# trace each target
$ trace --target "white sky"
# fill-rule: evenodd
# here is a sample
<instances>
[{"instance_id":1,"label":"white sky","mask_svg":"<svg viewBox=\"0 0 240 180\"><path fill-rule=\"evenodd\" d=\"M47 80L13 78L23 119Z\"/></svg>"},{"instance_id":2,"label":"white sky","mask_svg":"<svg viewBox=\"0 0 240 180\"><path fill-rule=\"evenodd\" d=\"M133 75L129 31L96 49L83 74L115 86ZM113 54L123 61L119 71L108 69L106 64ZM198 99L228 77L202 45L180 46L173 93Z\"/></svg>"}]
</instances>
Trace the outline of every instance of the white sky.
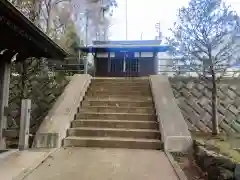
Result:
<instances>
[{"instance_id":1,"label":"white sky","mask_svg":"<svg viewBox=\"0 0 240 180\"><path fill-rule=\"evenodd\" d=\"M128 0L128 40L141 40L141 33L143 33L143 40L149 40L154 38L156 34L155 27L155 23L160 22L161 24L161 30L164 36L170 35L168 29L171 28L173 23L177 19L176 15L177 9L184 5L188 5L187 4L189 0ZM112 20L112 25L110 29L110 40L126 40L126 0L118 0L118 7L115 11ZM240 13L240 0L226 0L236 11Z\"/></svg>"}]
</instances>

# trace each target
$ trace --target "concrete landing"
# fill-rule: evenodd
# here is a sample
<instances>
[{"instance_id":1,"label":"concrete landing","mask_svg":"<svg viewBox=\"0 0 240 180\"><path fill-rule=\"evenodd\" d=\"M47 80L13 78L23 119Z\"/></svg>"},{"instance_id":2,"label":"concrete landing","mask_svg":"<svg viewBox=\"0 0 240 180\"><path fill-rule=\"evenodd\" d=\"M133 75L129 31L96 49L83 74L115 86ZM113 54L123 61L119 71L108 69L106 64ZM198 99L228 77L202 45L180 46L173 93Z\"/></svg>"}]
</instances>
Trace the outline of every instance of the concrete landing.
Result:
<instances>
[{"instance_id":1,"label":"concrete landing","mask_svg":"<svg viewBox=\"0 0 240 180\"><path fill-rule=\"evenodd\" d=\"M164 152L152 150L142 150L120 149L111 149L89 148L62 148L55 152L52 156L45 161L34 171L27 177L23 180L64 180L68 179L75 180L145 180L178 180L176 175Z\"/></svg>"},{"instance_id":2,"label":"concrete landing","mask_svg":"<svg viewBox=\"0 0 240 180\"><path fill-rule=\"evenodd\" d=\"M5 156L0 158L0 179L3 180L20 180L28 174L38 166L43 161L56 149L40 149L36 150L32 149L33 150L20 151L16 151Z\"/></svg>"}]
</instances>

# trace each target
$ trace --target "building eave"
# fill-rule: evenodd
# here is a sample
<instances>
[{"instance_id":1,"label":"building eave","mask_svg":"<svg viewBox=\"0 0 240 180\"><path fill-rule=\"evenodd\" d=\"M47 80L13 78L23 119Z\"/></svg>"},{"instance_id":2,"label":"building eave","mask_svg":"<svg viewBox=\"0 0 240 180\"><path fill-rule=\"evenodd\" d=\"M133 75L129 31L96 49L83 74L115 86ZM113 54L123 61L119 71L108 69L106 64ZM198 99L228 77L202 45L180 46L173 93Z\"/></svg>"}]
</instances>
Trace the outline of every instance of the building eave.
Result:
<instances>
[{"instance_id":1,"label":"building eave","mask_svg":"<svg viewBox=\"0 0 240 180\"><path fill-rule=\"evenodd\" d=\"M37 27L30 21L10 3L6 0L0 0L0 26L1 24L0 33L0 49L9 49L25 57L38 57L36 58L45 57L55 59L64 59L68 54Z\"/></svg>"},{"instance_id":2,"label":"building eave","mask_svg":"<svg viewBox=\"0 0 240 180\"><path fill-rule=\"evenodd\" d=\"M126 51L143 52L164 52L168 51L169 47L170 46L154 45L142 45L138 46L134 45L116 45L112 46L100 45L92 45L94 46L83 47L79 47L79 51L80 50L84 52L92 53L99 52L117 52Z\"/></svg>"}]
</instances>

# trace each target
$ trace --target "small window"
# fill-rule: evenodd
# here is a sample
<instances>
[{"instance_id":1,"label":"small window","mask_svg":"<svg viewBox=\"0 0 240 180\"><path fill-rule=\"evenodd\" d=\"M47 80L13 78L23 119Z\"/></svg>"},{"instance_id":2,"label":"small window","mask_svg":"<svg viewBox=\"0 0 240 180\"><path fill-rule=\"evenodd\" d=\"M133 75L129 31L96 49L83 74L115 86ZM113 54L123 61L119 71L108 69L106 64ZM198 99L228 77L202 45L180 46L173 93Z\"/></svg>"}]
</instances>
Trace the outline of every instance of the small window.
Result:
<instances>
[{"instance_id":1,"label":"small window","mask_svg":"<svg viewBox=\"0 0 240 180\"><path fill-rule=\"evenodd\" d=\"M153 52L141 52L141 57L153 57Z\"/></svg>"},{"instance_id":2,"label":"small window","mask_svg":"<svg viewBox=\"0 0 240 180\"><path fill-rule=\"evenodd\" d=\"M98 52L97 55L98 58L108 58L108 53L100 52Z\"/></svg>"},{"instance_id":3,"label":"small window","mask_svg":"<svg viewBox=\"0 0 240 180\"><path fill-rule=\"evenodd\" d=\"M140 58L140 53L139 52L135 52L134 55L134 57L138 58L139 56Z\"/></svg>"},{"instance_id":4,"label":"small window","mask_svg":"<svg viewBox=\"0 0 240 180\"><path fill-rule=\"evenodd\" d=\"M113 58L115 57L115 53L114 52L110 52L110 57Z\"/></svg>"}]
</instances>

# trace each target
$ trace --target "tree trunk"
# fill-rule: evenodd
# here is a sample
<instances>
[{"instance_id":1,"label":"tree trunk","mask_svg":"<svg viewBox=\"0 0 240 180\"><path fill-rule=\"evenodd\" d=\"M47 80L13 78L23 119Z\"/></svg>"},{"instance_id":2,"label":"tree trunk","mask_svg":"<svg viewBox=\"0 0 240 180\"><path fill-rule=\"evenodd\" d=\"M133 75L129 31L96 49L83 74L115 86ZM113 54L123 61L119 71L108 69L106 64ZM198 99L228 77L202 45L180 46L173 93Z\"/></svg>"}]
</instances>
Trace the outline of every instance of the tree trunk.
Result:
<instances>
[{"instance_id":1,"label":"tree trunk","mask_svg":"<svg viewBox=\"0 0 240 180\"><path fill-rule=\"evenodd\" d=\"M47 14L48 16L46 22L47 20L46 27L46 32L45 32L49 37L51 33L51 30L52 26L51 28L52 23L51 25L52 21L52 0L49 0L47 6Z\"/></svg>"},{"instance_id":2,"label":"tree trunk","mask_svg":"<svg viewBox=\"0 0 240 180\"><path fill-rule=\"evenodd\" d=\"M215 72L213 68L213 66L211 66L210 69L212 77L212 89L211 87L212 93L212 103L211 101L212 108L211 106L212 110L212 135L216 135L219 134L219 126L217 112L217 92L216 77Z\"/></svg>"},{"instance_id":3,"label":"tree trunk","mask_svg":"<svg viewBox=\"0 0 240 180\"><path fill-rule=\"evenodd\" d=\"M30 22L31 20L35 25L39 27L40 12L41 10L41 1L39 0L32 0L31 2L31 6L29 10L30 10L29 15Z\"/></svg>"}]
</instances>

